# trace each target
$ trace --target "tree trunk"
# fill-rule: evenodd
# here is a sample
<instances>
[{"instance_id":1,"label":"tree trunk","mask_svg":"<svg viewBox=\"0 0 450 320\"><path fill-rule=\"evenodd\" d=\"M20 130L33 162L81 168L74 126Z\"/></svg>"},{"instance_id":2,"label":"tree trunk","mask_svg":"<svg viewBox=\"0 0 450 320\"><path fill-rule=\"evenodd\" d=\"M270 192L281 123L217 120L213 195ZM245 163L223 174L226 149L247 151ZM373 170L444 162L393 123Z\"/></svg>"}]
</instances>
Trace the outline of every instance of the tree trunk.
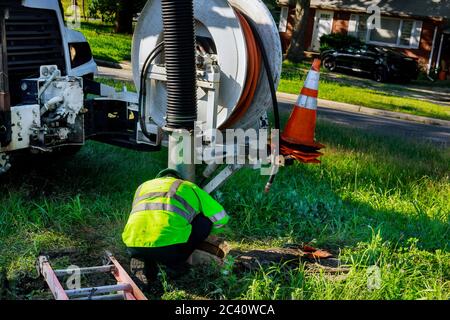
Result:
<instances>
[{"instance_id":1,"label":"tree trunk","mask_svg":"<svg viewBox=\"0 0 450 320\"><path fill-rule=\"evenodd\" d=\"M295 63L299 63L304 59L305 43L305 38L309 15L310 9L310 0L296 0L296 18L291 44L288 50L286 57L289 60Z\"/></svg>"},{"instance_id":2,"label":"tree trunk","mask_svg":"<svg viewBox=\"0 0 450 320\"><path fill-rule=\"evenodd\" d=\"M82 5L83 19L86 20L86 11L85 0L82 0Z\"/></svg>"},{"instance_id":3,"label":"tree trunk","mask_svg":"<svg viewBox=\"0 0 450 320\"><path fill-rule=\"evenodd\" d=\"M133 32L133 8L131 4L124 1L121 1L116 15L115 30L116 33L121 33L132 34Z\"/></svg>"}]
</instances>

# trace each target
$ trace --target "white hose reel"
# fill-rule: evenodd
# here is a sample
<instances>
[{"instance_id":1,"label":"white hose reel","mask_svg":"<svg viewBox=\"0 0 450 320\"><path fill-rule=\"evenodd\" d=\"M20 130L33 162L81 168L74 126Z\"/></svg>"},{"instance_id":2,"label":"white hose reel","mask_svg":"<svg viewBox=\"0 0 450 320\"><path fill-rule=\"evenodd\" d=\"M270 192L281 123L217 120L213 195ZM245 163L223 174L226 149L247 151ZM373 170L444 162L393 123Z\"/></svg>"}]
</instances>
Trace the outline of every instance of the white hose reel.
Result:
<instances>
[{"instance_id":1,"label":"white hose reel","mask_svg":"<svg viewBox=\"0 0 450 320\"><path fill-rule=\"evenodd\" d=\"M217 105L217 128L225 123L236 108L243 92L247 78L247 71L249 60L244 32L234 9L238 9L254 25L263 42L268 58L276 88L279 84L282 63L281 46L277 27L269 11L261 0L194 0L194 5L196 24L196 35L211 39L216 49L218 64L220 71L220 83L215 101ZM161 14L161 0L150 0L143 10L134 34L132 53L134 82L140 88L140 78L143 65L150 52L163 40L163 28ZM272 105L268 81L262 66L259 77L259 83L248 111L232 126L245 129L259 126L259 120ZM159 127L165 126L165 120L167 95L164 81L147 81L147 92L146 103L149 115ZM211 103L208 103L208 91L199 84L198 95L198 121L208 122L208 110L211 110Z\"/></svg>"}]
</instances>

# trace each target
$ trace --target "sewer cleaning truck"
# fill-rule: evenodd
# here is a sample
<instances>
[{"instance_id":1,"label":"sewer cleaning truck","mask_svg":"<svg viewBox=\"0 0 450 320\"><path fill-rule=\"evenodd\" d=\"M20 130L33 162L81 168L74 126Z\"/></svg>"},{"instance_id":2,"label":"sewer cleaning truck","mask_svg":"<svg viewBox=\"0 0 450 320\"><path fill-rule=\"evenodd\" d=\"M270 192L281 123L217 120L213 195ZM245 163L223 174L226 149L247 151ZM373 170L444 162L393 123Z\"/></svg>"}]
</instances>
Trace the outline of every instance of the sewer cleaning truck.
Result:
<instances>
[{"instance_id":1,"label":"sewer cleaning truck","mask_svg":"<svg viewBox=\"0 0 450 320\"><path fill-rule=\"evenodd\" d=\"M194 6L194 17L187 16L179 7L186 1L149 0L141 13L135 30L131 55L134 81L138 92L117 92L114 88L95 82L97 68L88 43L82 34L66 26L59 0L1 0L0 8L0 173L6 173L14 164L14 157L26 154L56 154L62 152L76 152L89 139L121 147L150 152L160 150L163 145L173 149L173 136L180 130L188 130L194 140L194 123L201 128L202 144L214 143L214 130L264 128L268 126L266 111L277 103L275 93L280 79L282 60L280 40L277 27L267 7L259 0L194 0L189 3ZM202 168L202 178L219 177L209 187L210 192L243 166L210 164ZM196 180L196 166L183 164L172 157L168 166L180 170L187 179ZM195 35L183 37L182 32L172 33L182 19L195 26ZM193 48L192 62L186 54L186 48ZM240 147L252 148L245 140ZM226 152L212 156L227 158Z\"/></svg>"}]
</instances>

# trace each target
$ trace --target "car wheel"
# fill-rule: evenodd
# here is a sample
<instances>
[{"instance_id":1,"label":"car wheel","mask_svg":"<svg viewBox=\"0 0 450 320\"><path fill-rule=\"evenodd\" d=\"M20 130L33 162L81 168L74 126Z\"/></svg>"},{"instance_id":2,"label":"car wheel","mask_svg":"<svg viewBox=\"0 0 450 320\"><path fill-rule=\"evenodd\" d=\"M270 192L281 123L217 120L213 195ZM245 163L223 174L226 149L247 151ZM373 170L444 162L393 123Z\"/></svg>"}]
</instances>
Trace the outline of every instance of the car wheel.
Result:
<instances>
[{"instance_id":1,"label":"car wheel","mask_svg":"<svg viewBox=\"0 0 450 320\"><path fill-rule=\"evenodd\" d=\"M335 71L336 67L336 60L332 57L326 57L324 60L323 64L325 68L329 71Z\"/></svg>"},{"instance_id":2,"label":"car wheel","mask_svg":"<svg viewBox=\"0 0 450 320\"><path fill-rule=\"evenodd\" d=\"M380 67L375 71L374 76L374 80L381 83L381 82L385 82L387 79L386 71L384 67Z\"/></svg>"}]
</instances>

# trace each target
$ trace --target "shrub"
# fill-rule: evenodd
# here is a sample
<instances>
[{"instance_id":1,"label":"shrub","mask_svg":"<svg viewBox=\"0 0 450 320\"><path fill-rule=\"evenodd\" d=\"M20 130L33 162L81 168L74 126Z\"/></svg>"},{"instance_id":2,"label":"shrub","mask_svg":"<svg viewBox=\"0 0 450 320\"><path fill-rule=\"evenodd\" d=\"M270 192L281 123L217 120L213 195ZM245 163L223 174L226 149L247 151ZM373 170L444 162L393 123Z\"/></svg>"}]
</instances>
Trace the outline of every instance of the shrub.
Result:
<instances>
[{"instance_id":1,"label":"shrub","mask_svg":"<svg viewBox=\"0 0 450 320\"><path fill-rule=\"evenodd\" d=\"M357 46L362 44L364 43L357 38L356 37L340 33L331 33L333 34L323 35L320 39L320 43L321 45L320 50L322 51L330 49L340 49L351 46Z\"/></svg>"}]
</instances>

